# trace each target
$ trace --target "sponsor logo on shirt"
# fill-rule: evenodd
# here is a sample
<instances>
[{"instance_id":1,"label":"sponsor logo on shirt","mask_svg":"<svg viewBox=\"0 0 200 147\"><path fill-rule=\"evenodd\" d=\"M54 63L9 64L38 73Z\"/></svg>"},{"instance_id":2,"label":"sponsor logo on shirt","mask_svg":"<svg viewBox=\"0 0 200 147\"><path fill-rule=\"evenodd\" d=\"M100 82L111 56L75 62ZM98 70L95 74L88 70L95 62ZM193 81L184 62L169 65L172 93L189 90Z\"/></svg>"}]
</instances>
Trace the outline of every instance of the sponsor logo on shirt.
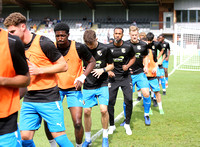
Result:
<instances>
[{"instance_id":1,"label":"sponsor logo on shirt","mask_svg":"<svg viewBox=\"0 0 200 147\"><path fill-rule=\"evenodd\" d=\"M95 66L96 68L100 68L100 66L102 62L100 61L96 61L96 65Z\"/></svg>"},{"instance_id":2,"label":"sponsor logo on shirt","mask_svg":"<svg viewBox=\"0 0 200 147\"><path fill-rule=\"evenodd\" d=\"M102 56L102 52L101 51L97 51L97 54L100 56Z\"/></svg>"},{"instance_id":3,"label":"sponsor logo on shirt","mask_svg":"<svg viewBox=\"0 0 200 147\"><path fill-rule=\"evenodd\" d=\"M124 56L120 56L117 58L113 58L114 62L123 62Z\"/></svg>"},{"instance_id":4,"label":"sponsor logo on shirt","mask_svg":"<svg viewBox=\"0 0 200 147\"><path fill-rule=\"evenodd\" d=\"M122 53L126 53L126 49L124 48L122 48L121 51Z\"/></svg>"},{"instance_id":5,"label":"sponsor logo on shirt","mask_svg":"<svg viewBox=\"0 0 200 147\"><path fill-rule=\"evenodd\" d=\"M137 58L141 57L140 56L140 53L136 53L135 56Z\"/></svg>"},{"instance_id":6,"label":"sponsor logo on shirt","mask_svg":"<svg viewBox=\"0 0 200 147\"><path fill-rule=\"evenodd\" d=\"M140 50L141 48L140 44L139 46L138 44L137 49Z\"/></svg>"}]
</instances>

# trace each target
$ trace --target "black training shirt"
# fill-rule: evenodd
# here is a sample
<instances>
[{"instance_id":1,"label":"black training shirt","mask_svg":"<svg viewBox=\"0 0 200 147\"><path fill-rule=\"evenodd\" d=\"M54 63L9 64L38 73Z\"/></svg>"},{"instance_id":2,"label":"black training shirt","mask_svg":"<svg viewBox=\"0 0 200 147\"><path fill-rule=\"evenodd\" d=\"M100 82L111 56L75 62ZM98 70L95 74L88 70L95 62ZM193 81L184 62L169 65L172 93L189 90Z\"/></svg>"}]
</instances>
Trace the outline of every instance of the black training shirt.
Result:
<instances>
[{"instance_id":1,"label":"black training shirt","mask_svg":"<svg viewBox=\"0 0 200 147\"><path fill-rule=\"evenodd\" d=\"M120 46L115 46L113 43L109 44L108 43L108 47L111 51L111 55L112 53L114 63L114 67L113 71L115 75L114 79L117 80L122 80L123 78L128 76L129 72L128 70L126 71L125 72L122 68L123 65L129 64L128 63L130 60L135 54L135 53L131 45L129 44L131 43L127 43L123 41L123 44Z\"/></svg>"},{"instance_id":2,"label":"black training shirt","mask_svg":"<svg viewBox=\"0 0 200 147\"><path fill-rule=\"evenodd\" d=\"M113 60L110 49L107 48L107 46L99 42L97 48L93 49L89 49L85 44L85 48L87 48L91 53L95 59L96 61L96 66L93 68L96 69L103 68L107 66L107 64L112 64L113 62ZM83 88L86 89L96 89L105 86L109 85L108 84L108 74L109 73L105 72L98 78L94 77L91 72L86 79ZM88 63L84 61L84 65L85 67L89 64Z\"/></svg>"},{"instance_id":3,"label":"black training shirt","mask_svg":"<svg viewBox=\"0 0 200 147\"><path fill-rule=\"evenodd\" d=\"M148 49L147 42L146 44L143 40L142 42L140 39L138 43L131 43L131 41L129 40L126 42L132 45L130 46L132 46L135 53L136 60L132 66L131 65L130 70L131 74L135 75L144 72L143 69L144 65L143 67L143 58L148 55Z\"/></svg>"}]
</instances>

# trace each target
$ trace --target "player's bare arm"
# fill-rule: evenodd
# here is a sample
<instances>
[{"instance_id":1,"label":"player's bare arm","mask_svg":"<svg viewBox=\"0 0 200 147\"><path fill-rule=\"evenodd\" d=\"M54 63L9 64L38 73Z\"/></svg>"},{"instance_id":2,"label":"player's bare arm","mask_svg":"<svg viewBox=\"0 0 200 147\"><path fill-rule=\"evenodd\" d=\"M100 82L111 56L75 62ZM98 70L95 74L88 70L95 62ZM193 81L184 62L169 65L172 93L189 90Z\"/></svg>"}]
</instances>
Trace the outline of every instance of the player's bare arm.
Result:
<instances>
[{"instance_id":1,"label":"player's bare arm","mask_svg":"<svg viewBox=\"0 0 200 147\"><path fill-rule=\"evenodd\" d=\"M0 77L0 86L12 87L14 88L25 87L29 85L30 81L30 76L28 72L26 75L17 75L14 77Z\"/></svg>"},{"instance_id":2,"label":"player's bare arm","mask_svg":"<svg viewBox=\"0 0 200 147\"><path fill-rule=\"evenodd\" d=\"M47 67L38 67L33 63L32 63L29 61L28 60L29 66L29 70L31 75L46 74L51 74L56 73L63 72L67 71L68 67L66 62L64 58L63 57L62 55L58 60L54 62L54 65Z\"/></svg>"},{"instance_id":3,"label":"player's bare arm","mask_svg":"<svg viewBox=\"0 0 200 147\"><path fill-rule=\"evenodd\" d=\"M136 59L134 55L129 61L128 64L122 66L123 70L126 71L128 70L131 65L133 65Z\"/></svg>"}]
</instances>

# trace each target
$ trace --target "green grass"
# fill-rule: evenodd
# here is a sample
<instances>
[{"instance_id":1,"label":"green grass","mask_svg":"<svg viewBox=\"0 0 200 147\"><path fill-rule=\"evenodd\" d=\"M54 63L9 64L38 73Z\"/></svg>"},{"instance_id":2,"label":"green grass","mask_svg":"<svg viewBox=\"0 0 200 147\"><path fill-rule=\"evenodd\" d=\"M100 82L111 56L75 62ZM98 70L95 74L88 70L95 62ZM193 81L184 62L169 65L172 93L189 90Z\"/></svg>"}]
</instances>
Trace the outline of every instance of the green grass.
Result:
<instances>
[{"instance_id":1,"label":"green grass","mask_svg":"<svg viewBox=\"0 0 200 147\"><path fill-rule=\"evenodd\" d=\"M157 108L152 107L153 113L151 117L151 126L145 126L144 121L143 115L144 111L142 105L142 101L134 107L131 121L130 125L133 132L132 136L127 136L125 132L124 128L119 126L123 119L115 124L117 128L113 135L109 135L109 141L110 147L144 147L163 147L168 146L177 147L200 146L200 131L199 133L200 125L200 115L199 108L200 100L199 96L200 80L200 72L179 71L175 71L169 78L169 87L167 90L167 96L162 96L163 108L165 113L164 115L160 115ZM65 100L64 100L63 104L64 108L66 132L69 139L75 144L74 130L70 114ZM102 128L100 119L101 117L100 111L98 105L92 109L92 136L96 133ZM43 123L41 127L37 132L34 137L34 141L37 147L44 147L49 146L49 144L44 133ZM119 90L118 99L115 108L115 117L123 111L122 102L123 104L122 94ZM102 140L102 135L93 142L93 147L100 147ZM173 56L170 59L169 74L173 67ZM134 100L137 96L137 93L134 93Z\"/></svg>"}]
</instances>

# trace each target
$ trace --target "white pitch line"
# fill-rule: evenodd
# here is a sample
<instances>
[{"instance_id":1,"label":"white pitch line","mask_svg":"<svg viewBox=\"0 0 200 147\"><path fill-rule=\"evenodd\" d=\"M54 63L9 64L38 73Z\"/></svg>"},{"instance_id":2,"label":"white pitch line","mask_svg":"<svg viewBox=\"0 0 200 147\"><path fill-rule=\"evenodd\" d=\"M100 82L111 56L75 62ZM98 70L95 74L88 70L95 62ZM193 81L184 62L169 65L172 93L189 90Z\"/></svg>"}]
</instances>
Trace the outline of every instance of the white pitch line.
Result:
<instances>
[{"instance_id":1,"label":"white pitch line","mask_svg":"<svg viewBox=\"0 0 200 147\"><path fill-rule=\"evenodd\" d=\"M91 137L92 142L94 142L96 139L97 138L102 134L103 130L102 128L101 130L100 130L95 134ZM114 121L115 123L119 121L124 115L124 111L122 111L115 119ZM140 101L134 101L133 104L133 108L137 105Z\"/></svg>"}]
</instances>

